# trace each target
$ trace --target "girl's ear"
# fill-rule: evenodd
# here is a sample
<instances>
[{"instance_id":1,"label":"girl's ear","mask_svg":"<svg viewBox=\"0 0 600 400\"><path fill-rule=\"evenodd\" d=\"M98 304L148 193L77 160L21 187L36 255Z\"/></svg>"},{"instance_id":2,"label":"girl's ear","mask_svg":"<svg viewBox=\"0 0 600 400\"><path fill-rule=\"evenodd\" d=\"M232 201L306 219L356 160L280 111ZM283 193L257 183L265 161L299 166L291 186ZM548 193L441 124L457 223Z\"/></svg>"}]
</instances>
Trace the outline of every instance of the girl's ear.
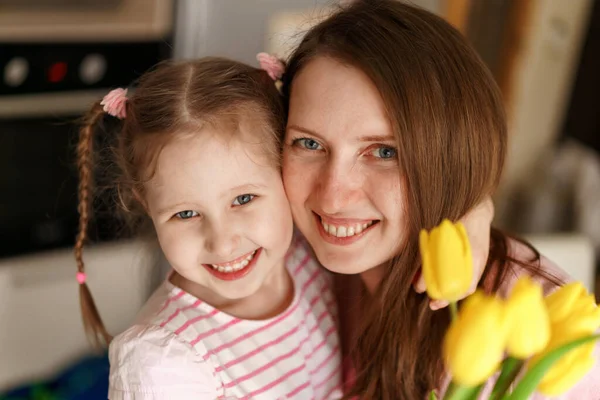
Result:
<instances>
[{"instance_id":1,"label":"girl's ear","mask_svg":"<svg viewBox=\"0 0 600 400\"><path fill-rule=\"evenodd\" d=\"M116 188L117 192L118 203L125 212L132 212L131 207L131 201L130 194L128 194L124 197L123 189L121 185L122 184L118 184ZM146 213L148 213L148 208L147 203L144 198L141 191L137 188L132 188L130 193L133 195L133 199L143 208Z\"/></svg>"},{"instance_id":2,"label":"girl's ear","mask_svg":"<svg viewBox=\"0 0 600 400\"><path fill-rule=\"evenodd\" d=\"M134 188L133 191L133 195L135 199L141 206L148 215L149 211L147 203L144 197L141 192L138 188Z\"/></svg>"}]
</instances>

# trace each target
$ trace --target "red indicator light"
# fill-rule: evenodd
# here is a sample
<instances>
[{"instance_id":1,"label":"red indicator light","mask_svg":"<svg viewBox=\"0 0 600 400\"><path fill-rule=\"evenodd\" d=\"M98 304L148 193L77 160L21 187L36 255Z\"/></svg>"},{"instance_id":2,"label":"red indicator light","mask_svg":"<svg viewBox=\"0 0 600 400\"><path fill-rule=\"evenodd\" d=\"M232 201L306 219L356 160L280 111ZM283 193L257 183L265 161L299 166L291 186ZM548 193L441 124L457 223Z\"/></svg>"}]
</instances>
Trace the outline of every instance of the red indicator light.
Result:
<instances>
[{"instance_id":1,"label":"red indicator light","mask_svg":"<svg viewBox=\"0 0 600 400\"><path fill-rule=\"evenodd\" d=\"M64 62L57 62L52 64L48 70L48 81L51 83L58 83L62 81L65 77L67 73L67 64Z\"/></svg>"}]
</instances>

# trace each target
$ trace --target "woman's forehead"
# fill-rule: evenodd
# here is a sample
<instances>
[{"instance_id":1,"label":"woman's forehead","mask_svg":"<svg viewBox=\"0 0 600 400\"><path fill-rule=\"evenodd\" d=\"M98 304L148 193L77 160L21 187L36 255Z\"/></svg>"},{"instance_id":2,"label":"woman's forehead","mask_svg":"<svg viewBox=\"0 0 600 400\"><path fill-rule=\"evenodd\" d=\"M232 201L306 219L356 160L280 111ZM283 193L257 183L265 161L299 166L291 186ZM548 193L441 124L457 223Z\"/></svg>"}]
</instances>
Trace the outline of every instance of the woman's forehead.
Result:
<instances>
[{"instance_id":1,"label":"woman's forehead","mask_svg":"<svg viewBox=\"0 0 600 400\"><path fill-rule=\"evenodd\" d=\"M359 135L389 135L391 130L385 106L377 88L369 78L360 70L327 57L318 57L307 64L294 80L289 103L288 127L299 127L322 134L329 132L345 132L344 137Z\"/></svg>"}]
</instances>

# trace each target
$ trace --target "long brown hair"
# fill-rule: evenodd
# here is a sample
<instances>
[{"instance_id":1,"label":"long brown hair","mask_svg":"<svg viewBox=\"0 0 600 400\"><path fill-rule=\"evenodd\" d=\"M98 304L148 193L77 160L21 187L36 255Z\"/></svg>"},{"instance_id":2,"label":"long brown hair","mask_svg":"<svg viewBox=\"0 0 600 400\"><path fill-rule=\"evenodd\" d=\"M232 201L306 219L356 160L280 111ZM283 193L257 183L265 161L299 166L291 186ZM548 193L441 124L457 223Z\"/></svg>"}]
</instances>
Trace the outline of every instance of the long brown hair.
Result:
<instances>
[{"instance_id":1,"label":"long brown hair","mask_svg":"<svg viewBox=\"0 0 600 400\"><path fill-rule=\"evenodd\" d=\"M418 232L424 228L430 229L446 218L457 220L495 190L498 185L507 149L507 126L500 92L490 73L477 54L459 33L445 21L429 12L394 0L363 1L359 0L310 29L288 61L282 89L287 105L294 86L294 77L315 57L330 57L364 72L377 87L386 107L399 148L398 155L401 173L407 186L407 240L400 253L388 262L385 278L371 300L351 350L357 375L350 397L357 396L368 399L423 399L429 391L439 387L444 371L441 353L441 343L449 322L448 313L430 311L427 296L415 293L411 284L420 266L418 250ZM485 284L488 291L497 291L514 260L509 256L507 236L492 228L490 255L481 284ZM522 264L534 274L544 275L539 268L539 254L535 252L535 259Z\"/></svg>"},{"instance_id":2,"label":"long brown hair","mask_svg":"<svg viewBox=\"0 0 600 400\"><path fill-rule=\"evenodd\" d=\"M136 230L149 224L143 207L144 183L152 177L158 156L162 148L177 136L195 134L201 131L204 125L223 127L220 131L231 133L235 132L242 116L252 119L257 129L257 140L264 144L264 151L275 163L279 162L284 117L282 101L273 81L265 71L237 62L220 58L206 58L201 60L180 62L166 62L143 75L137 83L134 94L126 101L126 116L118 125L111 152L95 150L96 132L103 131L104 119L108 117L99 102L93 105L83 122L77 149L79 174L79 229L74 250L78 271L84 273L83 248L88 238L88 225L91 219L94 189L94 171L99 169L96 165L109 166L110 182L117 194L116 203L132 229ZM98 347L108 344L111 339L97 310L87 284L83 282L80 286L80 301L85 330L91 343ZM103 172L107 172L106 168L100 168Z\"/></svg>"}]
</instances>

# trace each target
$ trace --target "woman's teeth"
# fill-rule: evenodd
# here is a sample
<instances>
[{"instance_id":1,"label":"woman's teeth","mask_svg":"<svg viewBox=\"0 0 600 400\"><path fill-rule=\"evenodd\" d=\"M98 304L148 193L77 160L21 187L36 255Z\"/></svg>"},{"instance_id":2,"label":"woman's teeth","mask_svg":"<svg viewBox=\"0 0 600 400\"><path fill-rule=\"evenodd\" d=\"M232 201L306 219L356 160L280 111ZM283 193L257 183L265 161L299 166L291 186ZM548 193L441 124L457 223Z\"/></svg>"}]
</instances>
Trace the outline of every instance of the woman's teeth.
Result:
<instances>
[{"instance_id":1,"label":"woman's teeth","mask_svg":"<svg viewBox=\"0 0 600 400\"><path fill-rule=\"evenodd\" d=\"M229 273L238 271L246 267L252 260L257 251L256 250L250 254L240 261L233 263L213 264L209 264L214 269L224 273Z\"/></svg>"},{"instance_id":2,"label":"woman's teeth","mask_svg":"<svg viewBox=\"0 0 600 400\"><path fill-rule=\"evenodd\" d=\"M321 223L325 231L329 233L330 235L338 237L350 237L362 233L362 231L373 225L375 221L371 221L367 223L360 224L346 225L332 225L328 224L321 220Z\"/></svg>"}]
</instances>

